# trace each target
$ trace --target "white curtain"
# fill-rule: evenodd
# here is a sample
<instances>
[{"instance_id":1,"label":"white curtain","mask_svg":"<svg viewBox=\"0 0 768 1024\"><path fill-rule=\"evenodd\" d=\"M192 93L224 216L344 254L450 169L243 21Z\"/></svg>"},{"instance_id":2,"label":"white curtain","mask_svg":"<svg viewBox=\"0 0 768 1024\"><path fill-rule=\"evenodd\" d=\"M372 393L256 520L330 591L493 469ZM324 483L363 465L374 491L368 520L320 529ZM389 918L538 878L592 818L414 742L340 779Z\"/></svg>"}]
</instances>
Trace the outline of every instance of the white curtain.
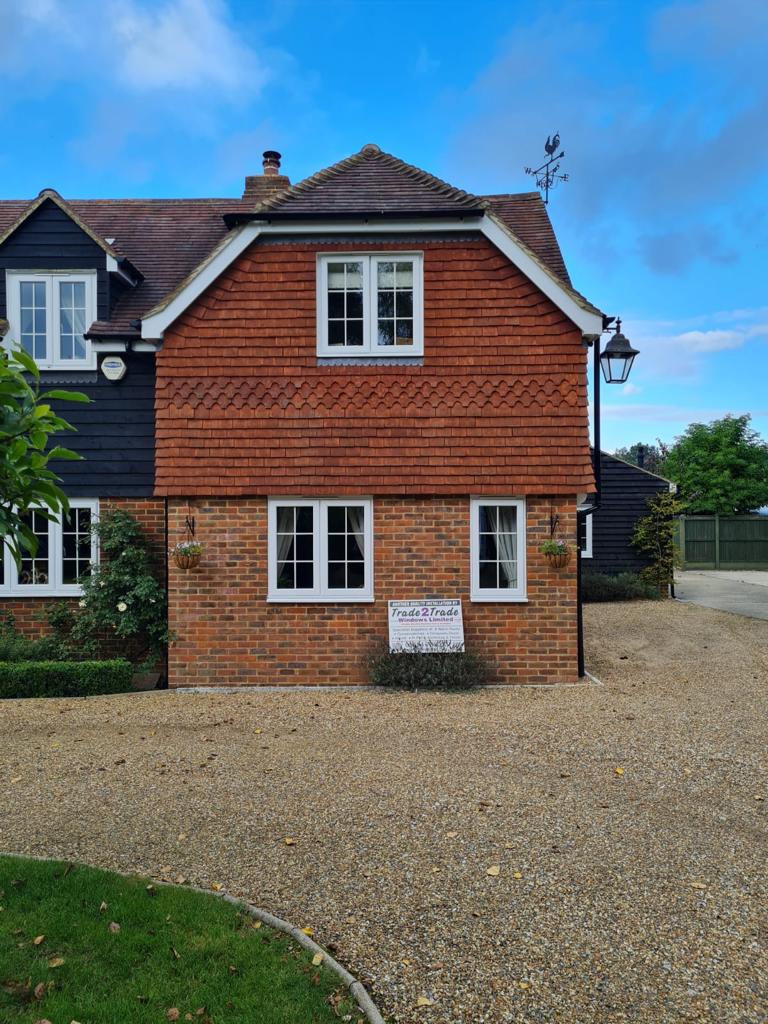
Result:
<instances>
[{"instance_id":1,"label":"white curtain","mask_svg":"<svg viewBox=\"0 0 768 1024\"><path fill-rule=\"evenodd\" d=\"M280 578L281 572L295 535L294 524L294 507L278 507L277 512L277 556L276 579Z\"/></svg>"},{"instance_id":2,"label":"white curtain","mask_svg":"<svg viewBox=\"0 0 768 1024\"><path fill-rule=\"evenodd\" d=\"M364 506L347 506L347 512L349 527L356 540L361 556L365 557L364 537L365 515L365 510Z\"/></svg>"},{"instance_id":3,"label":"white curtain","mask_svg":"<svg viewBox=\"0 0 768 1024\"><path fill-rule=\"evenodd\" d=\"M492 506L487 509L491 526L496 538L498 558L500 563L499 586L503 588L514 588L517 584L517 553L516 512L513 506Z\"/></svg>"}]
</instances>

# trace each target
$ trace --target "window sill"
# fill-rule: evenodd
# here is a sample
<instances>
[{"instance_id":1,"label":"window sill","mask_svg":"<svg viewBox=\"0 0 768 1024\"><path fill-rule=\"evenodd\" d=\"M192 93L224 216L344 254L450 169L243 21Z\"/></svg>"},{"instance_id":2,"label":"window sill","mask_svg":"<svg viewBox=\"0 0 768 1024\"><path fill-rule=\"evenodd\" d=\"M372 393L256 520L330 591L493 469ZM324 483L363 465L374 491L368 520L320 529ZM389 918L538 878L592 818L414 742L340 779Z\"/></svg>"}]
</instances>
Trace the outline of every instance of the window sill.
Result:
<instances>
[{"instance_id":1,"label":"window sill","mask_svg":"<svg viewBox=\"0 0 768 1024\"><path fill-rule=\"evenodd\" d=\"M24 599L35 598L39 599L58 598L78 598L82 597L82 588L73 588L66 590L56 589L56 590L41 586L37 588L30 587L25 589L4 590L0 590L0 602L7 599Z\"/></svg>"},{"instance_id":2,"label":"window sill","mask_svg":"<svg viewBox=\"0 0 768 1024\"><path fill-rule=\"evenodd\" d=\"M373 596L341 596L335 597L327 595L311 596L285 596L267 595L267 603L278 604L324 604L328 605L341 604L370 603L374 603L375 599Z\"/></svg>"},{"instance_id":3,"label":"window sill","mask_svg":"<svg viewBox=\"0 0 768 1024\"><path fill-rule=\"evenodd\" d=\"M483 596L472 594L469 599L473 603L509 603L520 604L529 603L527 596L505 596L483 595Z\"/></svg>"},{"instance_id":4,"label":"window sill","mask_svg":"<svg viewBox=\"0 0 768 1024\"><path fill-rule=\"evenodd\" d=\"M420 366L424 365L423 354L409 354L399 353L388 356L365 354L355 356L347 353L330 355L326 353L317 353L317 366L332 365L380 366L385 365L415 365Z\"/></svg>"}]
</instances>

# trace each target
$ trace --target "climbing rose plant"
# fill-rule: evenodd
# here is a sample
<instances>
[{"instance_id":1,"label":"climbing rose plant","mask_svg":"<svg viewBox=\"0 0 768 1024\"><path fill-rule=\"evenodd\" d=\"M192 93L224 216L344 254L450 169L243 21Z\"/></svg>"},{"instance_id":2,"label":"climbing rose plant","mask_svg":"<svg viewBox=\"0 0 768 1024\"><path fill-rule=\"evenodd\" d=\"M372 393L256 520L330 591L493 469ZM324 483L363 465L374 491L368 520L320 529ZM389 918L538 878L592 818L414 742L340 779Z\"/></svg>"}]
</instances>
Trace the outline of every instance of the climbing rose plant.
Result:
<instances>
[{"instance_id":1,"label":"climbing rose plant","mask_svg":"<svg viewBox=\"0 0 768 1024\"><path fill-rule=\"evenodd\" d=\"M137 670L149 671L164 654L169 638L167 623L165 590L158 578L159 569L153 558L145 535L136 519L122 509L108 510L93 528L99 540L100 562L92 567L91 573L81 578L82 596L76 608L63 610L60 605L49 610L49 621L58 635L64 637L75 653L85 657L98 655L106 640L125 640L127 649L123 653L136 663Z\"/></svg>"}]
</instances>

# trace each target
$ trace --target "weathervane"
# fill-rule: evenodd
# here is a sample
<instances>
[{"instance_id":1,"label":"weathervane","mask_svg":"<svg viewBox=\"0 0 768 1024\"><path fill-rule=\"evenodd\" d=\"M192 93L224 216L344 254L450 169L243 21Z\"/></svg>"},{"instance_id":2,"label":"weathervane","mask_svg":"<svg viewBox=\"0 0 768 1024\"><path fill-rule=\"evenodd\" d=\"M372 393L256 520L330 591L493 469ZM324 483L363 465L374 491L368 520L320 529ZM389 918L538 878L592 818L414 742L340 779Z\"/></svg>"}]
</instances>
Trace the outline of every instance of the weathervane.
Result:
<instances>
[{"instance_id":1,"label":"weathervane","mask_svg":"<svg viewBox=\"0 0 768 1024\"><path fill-rule=\"evenodd\" d=\"M564 151L557 153L560 143L560 137L559 132L555 132L553 136L548 137L544 147L548 158L539 168L533 169L529 167L524 168L525 173L535 177L537 187L544 192L544 202L548 203L550 189L555 187L560 181L564 182L569 180L568 174L559 174L560 160L566 156Z\"/></svg>"}]
</instances>

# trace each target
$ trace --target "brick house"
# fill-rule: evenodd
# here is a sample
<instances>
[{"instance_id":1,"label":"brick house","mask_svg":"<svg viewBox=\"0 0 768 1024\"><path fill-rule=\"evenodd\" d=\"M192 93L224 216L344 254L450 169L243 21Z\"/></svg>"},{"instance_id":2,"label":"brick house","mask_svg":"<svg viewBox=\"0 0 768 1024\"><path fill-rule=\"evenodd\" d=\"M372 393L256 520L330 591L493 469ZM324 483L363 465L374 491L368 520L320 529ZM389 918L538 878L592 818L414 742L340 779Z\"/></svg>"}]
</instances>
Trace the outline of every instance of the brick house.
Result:
<instances>
[{"instance_id":1,"label":"brick house","mask_svg":"<svg viewBox=\"0 0 768 1024\"><path fill-rule=\"evenodd\" d=\"M188 519L205 548L201 564L191 572L168 566L169 620L177 638L169 653L169 685L358 683L364 681L363 658L373 642L386 637L388 600L461 598L467 642L491 657L497 682L574 682L577 663L576 563L554 570L538 550L552 534L576 542L576 507L593 488L586 393L587 347L602 331L602 314L573 288L539 194L473 196L370 146L292 187L273 151L265 153L264 174L248 178L242 199L66 201L46 190L33 202L0 202L0 256L6 336L35 354L47 378L90 392L94 404L65 411L80 430L71 441L88 459L61 467L65 488L75 501L75 519L61 527L41 523L41 552L18 572L6 557L0 602L25 623L40 600L76 594L76 570L92 556L82 538L97 507L119 504L140 515L162 549L184 538ZM111 381L101 371L106 357L122 359L125 374Z\"/></svg>"}]
</instances>

